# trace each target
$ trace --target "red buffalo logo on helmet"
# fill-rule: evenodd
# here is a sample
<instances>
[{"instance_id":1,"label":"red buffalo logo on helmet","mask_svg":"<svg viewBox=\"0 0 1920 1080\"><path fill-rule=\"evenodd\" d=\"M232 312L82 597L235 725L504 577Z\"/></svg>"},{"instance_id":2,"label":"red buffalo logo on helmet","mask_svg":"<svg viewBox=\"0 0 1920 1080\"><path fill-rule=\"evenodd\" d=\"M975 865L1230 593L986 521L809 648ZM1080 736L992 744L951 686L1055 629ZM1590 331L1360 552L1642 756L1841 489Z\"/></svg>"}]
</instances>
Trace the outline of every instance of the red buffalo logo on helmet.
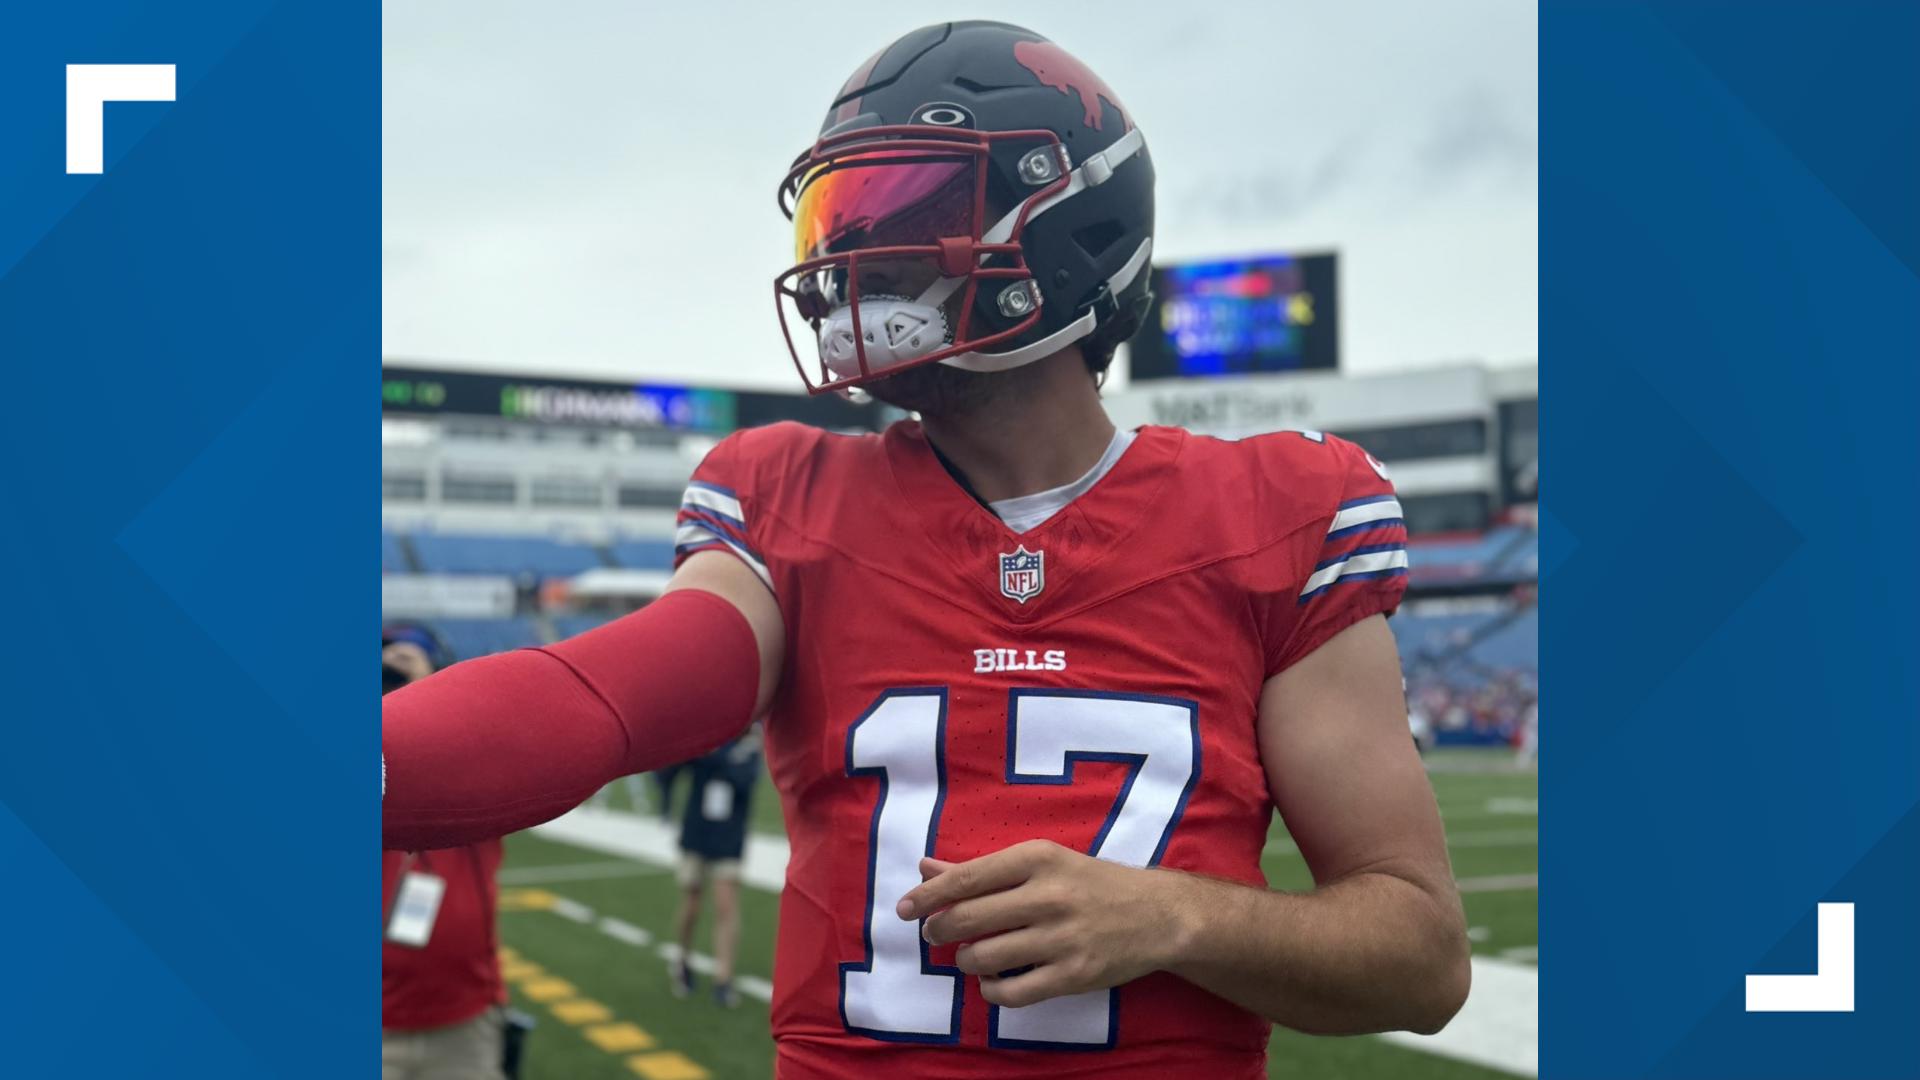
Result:
<instances>
[{"instance_id":1,"label":"red buffalo logo on helmet","mask_svg":"<svg viewBox=\"0 0 1920 1080\"><path fill-rule=\"evenodd\" d=\"M1103 98L1121 115L1125 127L1130 131L1131 123L1118 99L1102 80L1078 60L1055 44L1047 41L1020 41L1013 46L1016 61L1034 73L1041 83L1052 87L1064 94L1070 92L1077 95L1083 107L1085 123L1096 131L1103 126L1099 100Z\"/></svg>"}]
</instances>

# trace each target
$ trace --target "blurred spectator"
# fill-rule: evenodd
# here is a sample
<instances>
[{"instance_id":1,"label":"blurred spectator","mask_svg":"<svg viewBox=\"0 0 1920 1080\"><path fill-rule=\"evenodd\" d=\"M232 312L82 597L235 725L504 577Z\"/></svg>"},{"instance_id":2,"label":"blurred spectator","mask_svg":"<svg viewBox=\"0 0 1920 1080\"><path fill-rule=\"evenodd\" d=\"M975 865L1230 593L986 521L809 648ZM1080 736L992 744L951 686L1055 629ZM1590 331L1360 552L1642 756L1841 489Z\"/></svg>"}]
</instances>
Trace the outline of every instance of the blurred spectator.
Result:
<instances>
[{"instance_id":1,"label":"blurred spectator","mask_svg":"<svg viewBox=\"0 0 1920 1080\"><path fill-rule=\"evenodd\" d=\"M1527 671L1463 672L1427 668L1410 673L1408 701L1410 713L1427 717L1441 742L1451 735L1455 741L1514 744L1520 736L1523 722L1537 699L1534 675Z\"/></svg>"},{"instance_id":2,"label":"blurred spectator","mask_svg":"<svg viewBox=\"0 0 1920 1080\"><path fill-rule=\"evenodd\" d=\"M382 886L385 932L382 969L382 1080L504 1080L507 1049L506 991L499 972L496 931L497 887L495 876L503 855L498 839L459 848L420 852L383 852ZM402 625L383 628L383 694L422 678L453 660L438 638L424 626Z\"/></svg>"},{"instance_id":3,"label":"blurred spectator","mask_svg":"<svg viewBox=\"0 0 1920 1080\"><path fill-rule=\"evenodd\" d=\"M690 767L688 763L684 763L657 770L649 774L656 785L660 815L663 820L671 822L672 816L673 794L679 776Z\"/></svg>"},{"instance_id":4,"label":"blurred spectator","mask_svg":"<svg viewBox=\"0 0 1920 1080\"><path fill-rule=\"evenodd\" d=\"M679 955L670 968L675 996L685 997L696 988L688 959L692 953L694 931L707 885L711 884L714 903L713 947L715 959L713 995L717 1003L730 1008L738 1003L732 984L739 934L738 888L752 796L760 774L760 734L757 725L737 739L687 766L692 779L680 838L681 856L677 875L682 892L678 921Z\"/></svg>"}]
</instances>

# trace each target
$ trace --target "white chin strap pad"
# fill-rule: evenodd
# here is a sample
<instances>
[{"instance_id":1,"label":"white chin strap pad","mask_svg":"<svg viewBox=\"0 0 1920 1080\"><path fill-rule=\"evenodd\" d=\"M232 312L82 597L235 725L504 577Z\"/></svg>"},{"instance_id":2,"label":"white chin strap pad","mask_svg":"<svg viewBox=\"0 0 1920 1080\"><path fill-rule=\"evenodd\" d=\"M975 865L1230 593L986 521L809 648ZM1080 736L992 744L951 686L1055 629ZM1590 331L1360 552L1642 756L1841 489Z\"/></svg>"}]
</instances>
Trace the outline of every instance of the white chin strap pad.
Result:
<instances>
[{"instance_id":1,"label":"white chin strap pad","mask_svg":"<svg viewBox=\"0 0 1920 1080\"><path fill-rule=\"evenodd\" d=\"M855 334L864 333L864 351L868 373L876 373L937 351L950 343L951 328L940 306L912 301L903 297L878 295L860 300L860 326L855 326L852 305L837 306L819 325L819 353L829 369L840 378L861 376L860 351L856 349Z\"/></svg>"}]
</instances>

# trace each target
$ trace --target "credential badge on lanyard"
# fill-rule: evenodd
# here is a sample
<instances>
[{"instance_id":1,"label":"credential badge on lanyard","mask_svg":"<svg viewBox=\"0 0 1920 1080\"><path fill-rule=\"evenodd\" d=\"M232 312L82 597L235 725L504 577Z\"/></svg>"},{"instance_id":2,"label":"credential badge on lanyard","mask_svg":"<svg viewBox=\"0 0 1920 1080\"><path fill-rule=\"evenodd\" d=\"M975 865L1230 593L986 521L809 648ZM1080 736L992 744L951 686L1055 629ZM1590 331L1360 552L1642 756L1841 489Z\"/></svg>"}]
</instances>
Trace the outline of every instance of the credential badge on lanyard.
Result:
<instances>
[{"instance_id":1,"label":"credential badge on lanyard","mask_svg":"<svg viewBox=\"0 0 1920 1080\"><path fill-rule=\"evenodd\" d=\"M408 869L403 872L386 933L387 939L397 944L414 948L424 948L430 939L446 890L446 879L424 871Z\"/></svg>"}]
</instances>

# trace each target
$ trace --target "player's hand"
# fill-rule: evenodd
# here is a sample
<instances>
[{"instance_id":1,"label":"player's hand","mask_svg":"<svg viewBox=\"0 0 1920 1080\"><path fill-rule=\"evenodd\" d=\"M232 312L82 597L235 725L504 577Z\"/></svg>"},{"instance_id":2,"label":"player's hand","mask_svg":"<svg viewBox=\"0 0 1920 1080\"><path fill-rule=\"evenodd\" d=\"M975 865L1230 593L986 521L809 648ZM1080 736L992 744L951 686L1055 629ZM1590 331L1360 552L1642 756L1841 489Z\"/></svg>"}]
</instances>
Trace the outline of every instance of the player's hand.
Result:
<instances>
[{"instance_id":1,"label":"player's hand","mask_svg":"<svg viewBox=\"0 0 1920 1080\"><path fill-rule=\"evenodd\" d=\"M1068 994L1113 987L1169 965L1180 937L1174 897L1179 874L1128 867L1100 860L1045 840L1031 840L960 864L922 858L919 869L926 880L901 899L897 911L903 919L927 918L922 935L933 945L966 942L957 951L958 967L980 977L982 997L994 1005L1017 1007Z\"/></svg>"}]
</instances>

